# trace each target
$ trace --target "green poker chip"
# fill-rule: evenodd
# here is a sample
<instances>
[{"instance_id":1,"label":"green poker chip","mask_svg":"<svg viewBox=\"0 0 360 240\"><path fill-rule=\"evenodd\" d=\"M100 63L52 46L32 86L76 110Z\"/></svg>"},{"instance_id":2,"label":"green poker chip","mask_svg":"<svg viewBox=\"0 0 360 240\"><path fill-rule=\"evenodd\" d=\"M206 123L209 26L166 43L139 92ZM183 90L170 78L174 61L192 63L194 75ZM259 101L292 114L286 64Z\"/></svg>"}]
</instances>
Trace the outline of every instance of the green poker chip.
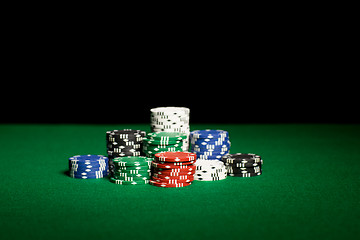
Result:
<instances>
[{"instance_id":1,"label":"green poker chip","mask_svg":"<svg viewBox=\"0 0 360 240\"><path fill-rule=\"evenodd\" d=\"M150 164L145 166L115 166L115 170L119 170L117 171L124 170L148 170L150 169L151 161Z\"/></svg>"},{"instance_id":2,"label":"green poker chip","mask_svg":"<svg viewBox=\"0 0 360 240\"><path fill-rule=\"evenodd\" d=\"M149 180L145 180L133 181L128 181L117 179L111 177L110 180L110 182L117 184L124 185L142 185L149 184Z\"/></svg>"}]
</instances>

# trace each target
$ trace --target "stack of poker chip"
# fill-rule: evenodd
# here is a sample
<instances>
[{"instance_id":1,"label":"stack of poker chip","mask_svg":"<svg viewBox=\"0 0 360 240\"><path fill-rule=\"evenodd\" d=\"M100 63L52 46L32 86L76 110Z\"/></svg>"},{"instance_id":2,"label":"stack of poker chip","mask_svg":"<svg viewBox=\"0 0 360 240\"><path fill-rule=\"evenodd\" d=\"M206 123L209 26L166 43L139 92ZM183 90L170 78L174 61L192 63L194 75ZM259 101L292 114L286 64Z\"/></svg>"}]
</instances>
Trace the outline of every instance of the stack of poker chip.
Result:
<instances>
[{"instance_id":1,"label":"stack of poker chip","mask_svg":"<svg viewBox=\"0 0 360 240\"><path fill-rule=\"evenodd\" d=\"M188 151L189 147L189 138L190 128L189 123L190 113L190 109L185 107L157 107L159 108L154 108L150 110L151 114L150 116L151 124L151 132L174 132L185 133L188 137L184 140L184 144L182 147L182 151Z\"/></svg>"},{"instance_id":2,"label":"stack of poker chip","mask_svg":"<svg viewBox=\"0 0 360 240\"><path fill-rule=\"evenodd\" d=\"M229 135L227 131L221 130L195 130L190 133L191 151L197 155L198 159L205 160L221 160L222 156L229 153L231 144L229 140Z\"/></svg>"},{"instance_id":3,"label":"stack of poker chip","mask_svg":"<svg viewBox=\"0 0 360 240\"><path fill-rule=\"evenodd\" d=\"M87 179L92 179L103 178L103 177L108 175L108 158L104 156L100 155L75 155L77 156L70 157L69 160L69 175L74 178Z\"/></svg>"},{"instance_id":4,"label":"stack of poker chip","mask_svg":"<svg viewBox=\"0 0 360 240\"><path fill-rule=\"evenodd\" d=\"M112 174L114 166L112 160L112 159L117 157L134 156L139 156L143 155L141 151L142 149L142 141L144 136L145 138L146 133L145 131L128 129L124 129L122 130L114 130L106 132L106 136L107 152L109 160L109 166Z\"/></svg>"},{"instance_id":5,"label":"stack of poker chip","mask_svg":"<svg viewBox=\"0 0 360 240\"><path fill-rule=\"evenodd\" d=\"M183 144L184 141L187 137L187 135L183 133L173 132L151 132L153 133L148 133L146 137L144 138L143 139L143 153L148 157L154 157L156 153L165 152L171 152L182 151Z\"/></svg>"},{"instance_id":6,"label":"stack of poker chip","mask_svg":"<svg viewBox=\"0 0 360 240\"><path fill-rule=\"evenodd\" d=\"M214 181L226 179L227 175L227 171L225 166L223 162L218 160L197 160L195 164L196 168L196 171L194 176L194 180L203 181Z\"/></svg>"},{"instance_id":7,"label":"stack of poker chip","mask_svg":"<svg viewBox=\"0 0 360 240\"><path fill-rule=\"evenodd\" d=\"M262 174L262 167L263 161L260 156L255 154L249 153L247 154L238 153L234 154L229 154L222 156L222 160L226 166L228 176L243 177L250 177L257 176Z\"/></svg>"},{"instance_id":8,"label":"stack of poker chip","mask_svg":"<svg viewBox=\"0 0 360 240\"><path fill-rule=\"evenodd\" d=\"M112 177L110 177L110 181L116 184L127 185L141 185L149 183L150 175L150 165L153 159L142 156L128 156L126 157L118 157L113 159L114 167Z\"/></svg>"},{"instance_id":9,"label":"stack of poker chip","mask_svg":"<svg viewBox=\"0 0 360 240\"><path fill-rule=\"evenodd\" d=\"M192 153L184 152L164 152L155 154L155 157L151 165L151 177L150 184L154 186L170 188L179 187L183 187L191 185L191 184L194 179L194 175L196 167L194 164L196 161L196 154Z\"/></svg>"}]
</instances>

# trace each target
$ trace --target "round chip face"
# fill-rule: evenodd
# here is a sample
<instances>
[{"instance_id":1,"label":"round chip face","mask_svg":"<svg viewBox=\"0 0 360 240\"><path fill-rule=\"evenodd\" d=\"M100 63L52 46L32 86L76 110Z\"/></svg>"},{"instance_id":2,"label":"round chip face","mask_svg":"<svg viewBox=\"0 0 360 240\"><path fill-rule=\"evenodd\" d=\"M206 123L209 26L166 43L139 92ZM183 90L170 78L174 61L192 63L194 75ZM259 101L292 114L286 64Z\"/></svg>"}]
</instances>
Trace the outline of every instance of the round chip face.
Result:
<instances>
[{"instance_id":1,"label":"round chip face","mask_svg":"<svg viewBox=\"0 0 360 240\"><path fill-rule=\"evenodd\" d=\"M76 162L84 162L89 161L87 162L92 162L107 161L108 159L108 158L102 155L93 155L87 154L89 155L76 155L72 157L69 158L69 161Z\"/></svg>"},{"instance_id":2,"label":"round chip face","mask_svg":"<svg viewBox=\"0 0 360 240\"><path fill-rule=\"evenodd\" d=\"M196 160L196 155L195 153L183 152L161 152L163 153L159 153L155 154L155 158L157 161L166 162L183 162L192 161Z\"/></svg>"},{"instance_id":3,"label":"round chip face","mask_svg":"<svg viewBox=\"0 0 360 240\"><path fill-rule=\"evenodd\" d=\"M229 136L228 132L223 130L215 130L207 129L205 130L196 130L191 132L190 135L194 138L206 138L210 139L221 138L225 138Z\"/></svg>"},{"instance_id":4,"label":"round chip face","mask_svg":"<svg viewBox=\"0 0 360 240\"><path fill-rule=\"evenodd\" d=\"M176 116L184 114L188 115L190 113L190 109L185 107L176 107L170 106L168 107L159 107L150 109L151 113L153 113L157 115L165 115L163 114L170 115L174 115L172 116L178 115Z\"/></svg>"}]
</instances>

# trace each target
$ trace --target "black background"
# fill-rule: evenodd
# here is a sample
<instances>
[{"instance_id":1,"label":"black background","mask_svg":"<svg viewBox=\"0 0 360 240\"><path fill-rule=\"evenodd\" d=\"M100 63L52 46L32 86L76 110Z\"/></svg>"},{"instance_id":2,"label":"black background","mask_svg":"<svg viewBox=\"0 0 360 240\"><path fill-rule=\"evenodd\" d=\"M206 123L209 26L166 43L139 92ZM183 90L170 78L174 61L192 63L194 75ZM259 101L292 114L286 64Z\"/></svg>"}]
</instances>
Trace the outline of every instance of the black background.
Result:
<instances>
[{"instance_id":1,"label":"black background","mask_svg":"<svg viewBox=\"0 0 360 240\"><path fill-rule=\"evenodd\" d=\"M14 83L3 88L4 93L2 97L3 106L1 123L84 123L95 124L118 123L149 123L150 108L164 106L178 106L189 107L191 111L190 123L359 123L358 103L355 86L345 86L337 80L327 81L321 81L285 78L278 79L270 78L266 74L254 78L222 73L209 74L205 76L189 77L189 73L174 77L170 74L166 76L148 76L144 75L135 78L118 76L110 80L111 76L101 75L87 75L83 80L73 79L68 80L60 78L36 81L28 81L24 83Z\"/></svg>"},{"instance_id":2,"label":"black background","mask_svg":"<svg viewBox=\"0 0 360 240\"><path fill-rule=\"evenodd\" d=\"M305 35L295 41L291 37L274 39L268 38L266 42L259 38L247 39L246 44L239 45L237 38L232 37L218 43L215 38L210 41L193 41L184 37L175 42L170 39L162 42L150 41L145 44L136 38L132 45L122 45L117 47L112 43L94 46L94 41L71 41L65 38L55 41L49 38L41 42L31 41L14 43L3 67L4 71L1 89L1 123L88 123L92 124L121 123L149 123L150 108L165 106L177 106L190 107L190 123L360 123L357 78L352 74L356 64L342 53L347 49L329 48L329 43L322 37L307 39Z\"/></svg>"}]
</instances>

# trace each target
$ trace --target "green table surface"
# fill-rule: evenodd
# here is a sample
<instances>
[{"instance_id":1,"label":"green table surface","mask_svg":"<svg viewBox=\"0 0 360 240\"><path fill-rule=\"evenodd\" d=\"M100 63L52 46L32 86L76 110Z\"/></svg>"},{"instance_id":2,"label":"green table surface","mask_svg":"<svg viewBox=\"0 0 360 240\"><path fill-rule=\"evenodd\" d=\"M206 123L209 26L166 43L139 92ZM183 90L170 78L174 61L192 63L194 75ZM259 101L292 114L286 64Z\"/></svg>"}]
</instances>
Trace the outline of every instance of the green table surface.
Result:
<instances>
[{"instance_id":1,"label":"green table surface","mask_svg":"<svg viewBox=\"0 0 360 240\"><path fill-rule=\"evenodd\" d=\"M106 154L105 137L105 130L131 128L149 131L148 124L102 125L52 125L2 124L0 128L1 183L0 188L0 233L1 239L190 239L353 239L360 238L360 180L359 176L360 156L360 125L282 124L264 125L193 124L190 129L221 129L229 131L231 143L231 152L254 153L261 155L264 161L262 176L249 178L229 177L225 180L214 182L195 182L190 186L182 188L160 188L149 185L137 186L124 186L110 183L108 179L85 180L81 179L73 179L66 175L68 168L68 158L73 155L84 154Z\"/></svg>"}]
</instances>

